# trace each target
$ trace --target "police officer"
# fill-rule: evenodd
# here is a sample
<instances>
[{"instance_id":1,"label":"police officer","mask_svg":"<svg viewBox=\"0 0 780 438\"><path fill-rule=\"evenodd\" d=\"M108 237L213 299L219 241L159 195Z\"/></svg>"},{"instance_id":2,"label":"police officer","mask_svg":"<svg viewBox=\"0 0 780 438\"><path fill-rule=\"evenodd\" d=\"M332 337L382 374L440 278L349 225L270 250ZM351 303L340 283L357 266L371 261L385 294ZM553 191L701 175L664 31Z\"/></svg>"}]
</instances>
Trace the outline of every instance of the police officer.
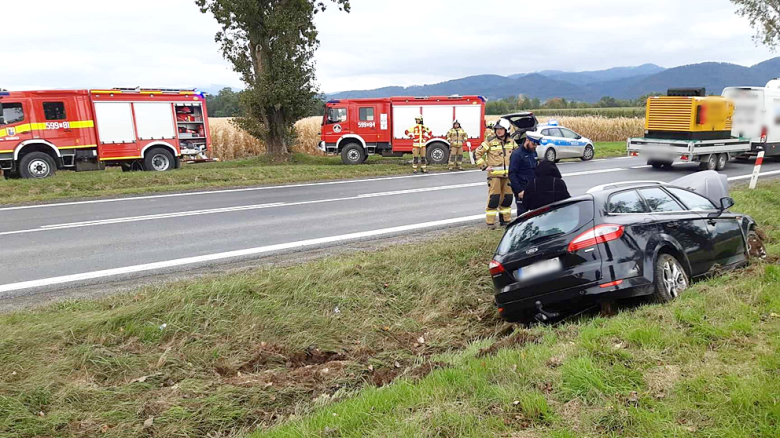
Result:
<instances>
[{"instance_id":1,"label":"police officer","mask_svg":"<svg viewBox=\"0 0 780 438\"><path fill-rule=\"evenodd\" d=\"M458 170L463 170L462 164L463 160L463 148L468 139L468 134L462 128L457 118L453 123L453 128L447 133L446 138L450 144L449 171L453 171L456 166Z\"/></svg>"},{"instance_id":2,"label":"police officer","mask_svg":"<svg viewBox=\"0 0 780 438\"><path fill-rule=\"evenodd\" d=\"M541 136L534 132L528 132L519 137L522 145L512 156L509 167L509 178L511 182L511 187L517 202L517 214L520 215L527 211L523 204L524 191L529 182L535 177L535 171L537 167L537 156L536 149L541 140Z\"/></svg>"},{"instance_id":3,"label":"police officer","mask_svg":"<svg viewBox=\"0 0 780 438\"><path fill-rule=\"evenodd\" d=\"M498 218L501 225L507 225L511 220L512 192L508 176L509 165L514 152L518 147L510 135L511 123L505 119L500 119L495 125L495 135L485 140L475 152L478 166L484 171L488 171L488 183L489 189L486 213L486 222L489 228L496 229L496 219Z\"/></svg>"},{"instance_id":4,"label":"police officer","mask_svg":"<svg viewBox=\"0 0 780 438\"><path fill-rule=\"evenodd\" d=\"M413 142L413 173L418 174L418 164L421 162L422 173L427 173L427 150L426 143L432 136L431 130L424 125L422 115L417 115L415 119L416 124L412 127L405 131L406 135L412 138Z\"/></svg>"}]
</instances>

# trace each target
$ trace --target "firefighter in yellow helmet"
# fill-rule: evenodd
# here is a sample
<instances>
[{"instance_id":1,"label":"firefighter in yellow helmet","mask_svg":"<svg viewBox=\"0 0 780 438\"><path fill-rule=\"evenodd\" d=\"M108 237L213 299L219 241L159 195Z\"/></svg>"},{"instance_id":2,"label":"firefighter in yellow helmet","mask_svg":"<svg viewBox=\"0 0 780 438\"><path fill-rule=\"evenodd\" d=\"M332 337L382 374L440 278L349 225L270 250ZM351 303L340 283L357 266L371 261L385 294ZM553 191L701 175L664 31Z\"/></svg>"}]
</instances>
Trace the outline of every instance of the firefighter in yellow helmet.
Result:
<instances>
[{"instance_id":1,"label":"firefighter in yellow helmet","mask_svg":"<svg viewBox=\"0 0 780 438\"><path fill-rule=\"evenodd\" d=\"M510 135L511 123L505 119L500 119L495 125L495 135L491 138L487 138L475 152L478 166L484 171L488 171L488 201L486 211L486 222L489 228L496 229L496 219L499 219L501 225L507 225L511 220L511 208L513 201L513 195L508 176L511 155L518 147Z\"/></svg>"},{"instance_id":2,"label":"firefighter in yellow helmet","mask_svg":"<svg viewBox=\"0 0 780 438\"><path fill-rule=\"evenodd\" d=\"M447 133L446 138L450 145L449 170L453 171L457 166L457 170L463 170L463 148L469 137L465 130L463 130L457 118L453 123L453 128Z\"/></svg>"},{"instance_id":3,"label":"firefighter in yellow helmet","mask_svg":"<svg viewBox=\"0 0 780 438\"><path fill-rule=\"evenodd\" d=\"M430 129L424 125L422 115L418 115L415 119L416 124L412 127L405 131L405 134L413 139L413 173L417 175L418 169L418 164L421 163L422 173L427 173L427 150L426 145L428 140L432 139L432 134Z\"/></svg>"}]
</instances>

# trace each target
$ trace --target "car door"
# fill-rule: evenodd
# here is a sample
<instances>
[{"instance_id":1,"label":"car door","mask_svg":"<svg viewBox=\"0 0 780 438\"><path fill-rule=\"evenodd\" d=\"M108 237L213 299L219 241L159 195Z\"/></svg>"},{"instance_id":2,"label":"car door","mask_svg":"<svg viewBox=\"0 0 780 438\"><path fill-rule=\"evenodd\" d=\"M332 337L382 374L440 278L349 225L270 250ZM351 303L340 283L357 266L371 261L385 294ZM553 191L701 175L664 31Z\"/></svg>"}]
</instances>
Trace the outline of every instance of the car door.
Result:
<instances>
[{"instance_id":1,"label":"car door","mask_svg":"<svg viewBox=\"0 0 780 438\"><path fill-rule=\"evenodd\" d=\"M556 158L570 158L570 153L567 149L568 144L568 140L564 138L563 134L559 128L550 128L548 140L554 145L556 152Z\"/></svg>"},{"instance_id":2,"label":"car door","mask_svg":"<svg viewBox=\"0 0 780 438\"><path fill-rule=\"evenodd\" d=\"M44 114L44 120L38 122L38 134L59 148L66 149L75 149L76 146L81 146L81 130L71 126L72 122L80 120L76 113L76 107L75 96L69 96L67 97L41 98L33 98L33 104L37 109L39 114Z\"/></svg>"},{"instance_id":3,"label":"car door","mask_svg":"<svg viewBox=\"0 0 780 438\"><path fill-rule=\"evenodd\" d=\"M360 105L358 108L358 120L356 133L362 137L367 143L376 143L378 140L378 127L376 121L376 114L378 113L378 109L376 105L368 105L364 106Z\"/></svg>"},{"instance_id":4,"label":"car door","mask_svg":"<svg viewBox=\"0 0 780 438\"><path fill-rule=\"evenodd\" d=\"M580 144L579 138L582 138L576 133L566 128L561 127L560 129L561 133L567 144L563 147L565 151L567 157L580 158L583 156L585 143Z\"/></svg>"},{"instance_id":5,"label":"car door","mask_svg":"<svg viewBox=\"0 0 780 438\"><path fill-rule=\"evenodd\" d=\"M670 187L666 189L679 200L690 210L698 212L706 222L713 248L712 261L712 267L719 266L728 266L747 261L747 255L742 228L740 222L735 214L721 211L708 199L696 193L683 189Z\"/></svg>"},{"instance_id":6,"label":"car door","mask_svg":"<svg viewBox=\"0 0 780 438\"><path fill-rule=\"evenodd\" d=\"M692 277L703 275L711 269L714 263L713 254L713 244L710 239L710 234L707 223L698 212L688 210L665 190L659 187L639 189L639 193L643 197L659 227L659 232L667 239L678 243L686 255L690 266Z\"/></svg>"}]
</instances>

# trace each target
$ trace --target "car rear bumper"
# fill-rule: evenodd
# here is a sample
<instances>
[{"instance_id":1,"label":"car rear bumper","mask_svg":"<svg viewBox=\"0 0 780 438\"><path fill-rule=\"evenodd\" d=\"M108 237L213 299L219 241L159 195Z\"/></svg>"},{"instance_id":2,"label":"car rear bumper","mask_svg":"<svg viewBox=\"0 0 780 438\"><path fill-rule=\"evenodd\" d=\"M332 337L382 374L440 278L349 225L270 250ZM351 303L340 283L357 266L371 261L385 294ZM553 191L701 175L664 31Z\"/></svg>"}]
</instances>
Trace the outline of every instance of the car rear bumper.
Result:
<instances>
[{"instance_id":1,"label":"car rear bumper","mask_svg":"<svg viewBox=\"0 0 780 438\"><path fill-rule=\"evenodd\" d=\"M502 317L508 319L514 319L525 314L532 314L536 312L536 303L539 302L545 309L555 311L568 311L610 300L633 297L648 294L640 287L652 284L642 275L628 279L623 279L620 284L607 287L601 287L607 280L595 282L580 286L550 292L533 296L523 296L522 289L507 293L496 295L496 304Z\"/></svg>"}]
</instances>

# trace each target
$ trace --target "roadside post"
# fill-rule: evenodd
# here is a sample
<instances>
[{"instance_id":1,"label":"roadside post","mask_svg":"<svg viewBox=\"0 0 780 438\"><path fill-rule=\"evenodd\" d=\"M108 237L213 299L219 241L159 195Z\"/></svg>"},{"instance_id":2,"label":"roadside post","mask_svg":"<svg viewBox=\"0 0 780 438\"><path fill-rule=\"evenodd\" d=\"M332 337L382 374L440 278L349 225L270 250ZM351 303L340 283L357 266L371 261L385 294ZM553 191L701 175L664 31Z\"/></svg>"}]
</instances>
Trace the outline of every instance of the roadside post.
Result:
<instances>
[{"instance_id":1,"label":"roadside post","mask_svg":"<svg viewBox=\"0 0 780 438\"><path fill-rule=\"evenodd\" d=\"M756 188L758 178L763 161L765 153L762 149L758 154L753 172L749 188L752 190Z\"/></svg>"},{"instance_id":2,"label":"roadside post","mask_svg":"<svg viewBox=\"0 0 780 438\"><path fill-rule=\"evenodd\" d=\"M469 141L466 143L468 148L468 154L470 161L472 165L475 165L474 154L473 156L472 149L472 145L470 141Z\"/></svg>"}]
</instances>

